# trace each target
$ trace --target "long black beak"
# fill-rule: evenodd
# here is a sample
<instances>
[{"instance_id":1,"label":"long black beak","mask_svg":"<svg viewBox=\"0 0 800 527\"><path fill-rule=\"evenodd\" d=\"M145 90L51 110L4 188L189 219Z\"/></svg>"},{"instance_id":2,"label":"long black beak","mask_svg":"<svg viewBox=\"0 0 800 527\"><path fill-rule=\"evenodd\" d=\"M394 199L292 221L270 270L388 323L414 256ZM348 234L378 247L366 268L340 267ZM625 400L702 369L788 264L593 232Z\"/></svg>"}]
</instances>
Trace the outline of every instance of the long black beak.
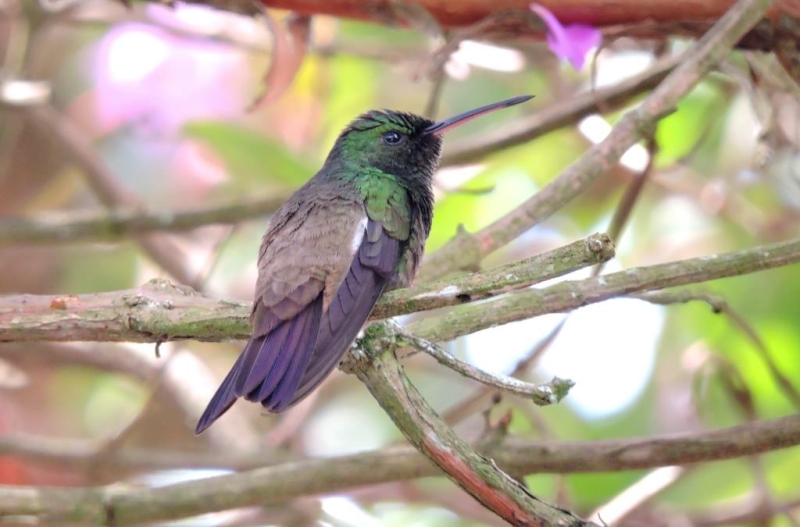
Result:
<instances>
[{"instance_id":1,"label":"long black beak","mask_svg":"<svg viewBox=\"0 0 800 527\"><path fill-rule=\"evenodd\" d=\"M516 105L534 98L532 95L524 95L494 103L470 110L449 118L436 122L425 129L425 133L432 134L441 135L445 132L455 127L470 121L484 114L500 109Z\"/></svg>"}]
</instances>

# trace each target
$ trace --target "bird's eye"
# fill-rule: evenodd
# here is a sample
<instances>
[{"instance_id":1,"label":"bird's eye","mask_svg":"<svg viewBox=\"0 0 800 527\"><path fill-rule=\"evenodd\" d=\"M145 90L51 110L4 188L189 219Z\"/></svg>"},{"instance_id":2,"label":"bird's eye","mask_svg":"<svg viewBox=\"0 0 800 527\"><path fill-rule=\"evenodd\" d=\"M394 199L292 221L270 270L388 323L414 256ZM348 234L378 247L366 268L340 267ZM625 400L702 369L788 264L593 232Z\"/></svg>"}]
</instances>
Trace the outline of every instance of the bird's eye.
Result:
<instances>
[{"instance_id":1,"label":"bird's eye","mask_svg":"<svg viewBox=\"0 0 800 527\"><path fill-rule=\"evenodd\" d=\"M390 131L383 134L382 138L384 143L388 145L397 145L402 141L403 137L400 133L394 131Z\"/></svg>"}]
</instances>

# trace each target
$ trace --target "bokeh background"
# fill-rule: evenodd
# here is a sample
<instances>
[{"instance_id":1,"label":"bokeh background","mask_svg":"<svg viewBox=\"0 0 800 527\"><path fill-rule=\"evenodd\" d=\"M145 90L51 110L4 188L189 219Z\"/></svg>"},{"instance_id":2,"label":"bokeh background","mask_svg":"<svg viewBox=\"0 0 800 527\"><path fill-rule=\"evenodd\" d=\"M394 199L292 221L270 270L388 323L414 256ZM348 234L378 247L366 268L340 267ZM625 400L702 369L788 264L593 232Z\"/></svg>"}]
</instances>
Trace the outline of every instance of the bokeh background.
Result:
<instances>
[{"instance_id":1,"label":"bokeh background","mask_svg":"<svg viewBox=\"0 0 800 527\"><path fill-rule=\"evenodd\" d=\"M6 2L0 9L0 39L4 77L47 82L56 118L67 121L127 199L116 203L159 213L287 196L316 172L340 130L356 115L373 107L444 116L517 94L536 94L534 101L486 117L449 134L445 145L492 130L598 86L612 85L649 68L658 56L680 53L690 42L612 40L578 72L554 56L543 42L463 42L438 73L430 56L442 43L419 32L316 16L307 53L287 60L266 99L249 110L274 59L276 35L264 21L188 5L175 8L137 3L131 10L114 2ZM530 381L564 376L578 383L563 404L540 409L506 396L490 410L493 419L513 410L512 435L566 441L647 436L720 427L797 412L800 363L800 271L791 267L715 282L698 289L723 297L739 318L717 313L701 302L663 307L635 299L614 299L564 315L549 315L484 331L447 344L451 352L487 370L506 374L537 350L520 375ZM38 440L55 449L85 447L95 453L77 461L6 451L0 459L0 484L89 485L125 480L155 484L219 473L180 463L118 464L113 456L143 449L204 455L261 453L263 463L292 456L329 456L371 450L403 441L400 434L357 380L337 372L304 404L280 417L262 415L257 406L239 404L203 437L192 434L197 417L240 350L240 343L165 343L156 359L153 345L79 343L0 344L0 438ZM529 256L607 229L625 188L648 170L648 179L606 272L728 251L800 236L800 125L797 92L778 81L756 83L749 73L753 56L735 53L690 93L677 110L658 125L654 145L639 145L585 194L484 262L487 267ZM0 293L76 294L132 288L156 277L187 283L214 296L250 302L256 275L255 258L268 213L233 225L211 225L169 236L170 269L133 237L120 242L0 243ZM797 526L791 509L800 507L800 451L792 449L763 456L686 468L585 475L532 475L525 480L535 494L588 515L647 477L662 482L656 495L619 525L716 525L703 512L753 503L795 504L760 525ZM605 135L622 112L594 115L470 165L443 167L437 177L435 219L427 250L432 253L462 226L474 231L516 208ZM415 526L499 525L499 521L443 478L382 485L279 507L211 515L188 524ZM23 111L0 107L0 221L60 213L65 221L109 206L58 136L32 124ZM424 395L469 439L480 437L489 398L463 405L479 387L419 355L403 362ZM272 23L285 28L288 13L271 11ZM541 345L566 318L565 325L548 347Z\"/></svg>"}]
</instances>

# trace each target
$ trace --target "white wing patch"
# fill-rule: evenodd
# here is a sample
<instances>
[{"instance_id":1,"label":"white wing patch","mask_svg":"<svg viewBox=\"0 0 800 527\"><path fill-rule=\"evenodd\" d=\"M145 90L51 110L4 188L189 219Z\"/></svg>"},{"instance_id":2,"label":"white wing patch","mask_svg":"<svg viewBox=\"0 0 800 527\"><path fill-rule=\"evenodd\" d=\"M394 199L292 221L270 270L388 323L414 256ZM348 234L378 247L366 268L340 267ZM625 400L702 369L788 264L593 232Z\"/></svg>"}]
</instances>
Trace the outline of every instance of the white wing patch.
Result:
<instances>
[{"instance_id":1,"label":"white wing patch","mask_svg":"<svg viewBox=\"0 0 800 527\"><path fill-rule=\"evenodd\" d=\"M354 235L351 241L350 250L350 254L356 254L360 247L367 229L368 219L365 215L360 221L356 229L355 230Z\"/></svg>"}]
</instances>

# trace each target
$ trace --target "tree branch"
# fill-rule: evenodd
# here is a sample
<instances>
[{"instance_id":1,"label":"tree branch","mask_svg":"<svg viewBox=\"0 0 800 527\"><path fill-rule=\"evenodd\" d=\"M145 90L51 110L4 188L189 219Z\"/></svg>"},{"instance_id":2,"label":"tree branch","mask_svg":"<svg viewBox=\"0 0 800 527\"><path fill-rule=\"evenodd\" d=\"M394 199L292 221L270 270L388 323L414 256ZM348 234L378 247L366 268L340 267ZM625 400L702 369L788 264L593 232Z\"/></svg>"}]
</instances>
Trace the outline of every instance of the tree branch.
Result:
<instances>
[{"instance_id":1,"label":"tree branch","mask_svg":"<svg viewBox=\"0 0 800 527\"><path fill-rule=\"evenodd\" d=\"M418 450L442 470L446 476L485 506L512 525L536 527L579 527L596 525L582 520L568 511L557 508L544 502L529 492L524 486L504 472L490 459L480 454L458 436L438 415L406 377L396 357L396 351L399 341L407 340L390 322L370 326L363 337L357 340L356 348L348 354L341 366L344 371L356 374L405 436Z\"/></svg>"},{"instance_id":2,"label":"tree branch","mask_svg":"<svg viewBox=\"0 0 800 527\"><path fill-rule=\"evenodd\" d=\"M374 320L405 314L443 308L486 299L514 290L525 288L569 273L584 267L607 261L614 257L615 248L609 237L603 233L594 235L554 250L508 264L499 266L488 270L448 279L413 286L412 288L389 292L382 297L370 318Z\"/></svg>"},{"instance_id":3,"label":"tree branch","mask_svg":"<svg viewBox=\"0 0 800 527\"><path fill-rule=\"evenodd\" d=\"M26 295L0 297L0 341L68 340L154 342L188 338L211 341L248 338L250 331L248 323L250 308L244 304L213 299L185 287L175 286L163 280L155 280L138 289L76 296ZM372 316L377 319L444 307L487 298L515 288L525 287L612 258L613 246L605 235L597 234L549 252L483 272L388 293L380 302Z\"/></svg>"},{"instance_id":4,"label":"tree branch","mask_svg":"<svg viewBox=\"0 0 800 527\"><path fill-rule=\"evenodd\" d=\"M506 122L503 126L456 142L445 142L441 166L455 165L476 162L497 151L526 143L548 133L572 124L589 115L600 111L609 112L618 110L631 103L634 97L657 86L682 60L682 56L663 58L642 73L611 86L581 93L543 108L535 113Z\"/></svg>"},{"instance_id":5,"label":"tree branch","mask_svg":"<svg viewBox=\"0 0 800 527\"><path fill-rule=\"evenodd\" d=\"M410 334L398 327L393 329L394 336L398 343L407 343L414 348L431 356L441 364L460 374L465 377L472 379L494 389L504 391L533 402L539 406L544 406L559 403L574 385L573 381L554 377L550 382L539 384L533 384L502 375L491 374L460 360L447 352L439 346L428 341Z\"/></svg>"},{"instance_id":6,"label":"tree branch","mask_svg":"<svg viewBox=\"0 0 800 527\"><path fill-rule=\"evenodd\" d=\"M16 244L41 244L119 241L130 235L139 235L153 231L185 231L211 224L233 224L275 211L287 199L287 194L220 205L210 205L189 210L169 211L143 211L138 208L122 208L109 211L73 211L45 214L32 218L16 218L0 219L0 246Z\"/></svg>"},{"instance_id":7,"label":"tree branch","mask_svg":"<svg viewBox=\"0 0 800 527\"><path fill-rule=\"evenodd\" d=\"M800 411L800 393L795 387L789 375L784 374L776 362L766 344L752 325L748 322L746 318L731 307L724 297L700 291L677 290L679 291L659 291L632 296L657 305L666 305L699 301L708 304L715 313L721 313L728 317L730 321L753 345L758 355L764 363L777 386L782 390L786 398Z\"/></svg>"},{"instance_id":8,"label":"tree branch","mask_svg":"<svg viewBox=\"0 0 800 527\"><path fill-rule=\"evenodd\" d=\"M44 134L53 138L65 151L74 163L82 170L88 184L100 201L111 208L121 205L138 206L138 199L120 186L109 171L107 166L99 157L88 140L80 130L48 104L39 104L21 108L29 122ZM142 249L153 261L182 283L198 287L197 280L189 274L185 266L185 261L180 250L171 238L161 233L154 233L134 238Z\"/></svg>"},{"instance_id":9,"label":"tree branch","mask_svg":"<svg viewBox=\"0 0 800 527\"><path fill-rule=\"evenodd\" d=\"M597 27L635 24L643 25L645 21L652 21L661 26L672 23L676 30L695 27L696 31L707 28L708 23L721 17L733 4L732 0L705 0L701 2L690 0L656 0L645 2L637 0L619 0L612 3L602 0L582 0L568 4L554 0L542 0L538 3L546 6L563 24L576 23L590 24ZM503 13L505 18L494 31L506 38L542 38L544 27L526 17L529 0L507 0L459 2L455 4L446 0L421 0L417 3L428 12L445 29L458 28L475 24L498 13ZM266 6L290 10L307 15L325 15L369 21L393 25L405 25L403 18L391 2L363 2L356 0L261 0ZM789 13L798 11L789 0L779 1L775 11L784 10ZM652 37L664 36L653 26L648 34ZM201 3L213 3L206 0Z\"/></svg>"},{"instance_id":10,"label":"tree branch","mask_svg":"<svg viewBox=\"0 0 800 527\"><path fill-rule=\"evenodd\" d=\"M420 279L427 280L439 277L458 269L475 269L484 257L510 242L529 229L547 218L581 193L613 167L630 147L650 135L656 123L675 108L679 100L684 96L721 60L726 56L737 41L763 17L771 2L767 0L736 3L697 44L680 57L680 63L650 95L636 108L626 113L614 127L606 139L591 148L549 185L508 214L473 235L460 233L425 260Z\"/></svg>"},{"instance_id":11,"label":"tree branch","mask_svg":"<svg viewBox=\"0 0 800 527\"><path fill-rule=\"evenodd\" d=\"M76 296L28 295L8 296L0 299L0 341L57 341L74 340L152 342L181 339L212 341L248 338L250 330L247 320L249 305L213 299L186 288L177 287L162 280L155 280L138 289ZM408 330L419 337L440 342L490 327L549 313L564 312L611 298L636 292L652 291L775 268L800 262L800 238L738 251L637 268L583 280L569 280L544 288L521 291L478 304L460 305L445 315L420 320L409 325ZM537 274L531 267L530 274L510 276L495 289L487 292L478 273L452 280L396 291L380 301L372 320L458 304L467 298L475 300L498 294L512 287L530 283L529 279ZM582 264L572 260L559 269L542 268L543 277L563 275L567 267L576 268L598 259L602 253L591 251L589 240L601 239L596 235L587 239ZM570 255L574 244L534 259L540 266L557 254Z\"/></svg>"},{"instance_id":12,"label":"tree branch","mask_svg":"<svg viewBox=\"0 0 800 527\"><path fill-rule=\"evenodd\" d=\"M567 280L545 288L528 290L504 296L486 303L456 307L444 315L428 318L411 323L407 328L409 332L437 342L445 341L491 327L548 313L566 312L586 305L635 292L651 291L749 273L792 264L800 263L800 238L744 250L631 269L584 280Z\"/></svg>"},{"instance_id":13,"label":"tree branch","mask_svg":"<svg viewBox=\"0 0 800 527\"><path fill-rule=\"evenodd\" d=\"M0 246L22 243L39 244L118 241L131 234L143 234L154 231L184 231L210 224L232 224L274 211L288 196L282 195L223 205L212 205L191 210L167 211L144 211L139 208L119 208L109 211L73 211L45 214L32 218L16 218L0 219ZM643 73L612 86L582 93L543 109L537 113L508 122L503 128L446 145L441 162L442 166L475 162L494 152L524 143L574 122L598 110L613 111L625 106L637 95L658 85L680 61L680 57L672 57L660 61Z\"/></svg>"},{"instance_id":14,"label":"tree branch","mask_svg":"<svg viewBox=\"0 0 800 527\"><path fill-rule=\"evenodd\" d=\"M169 366L154 356L143 355L128 347L85 342L67 343L40 343L34 346L23 343L0 344L0 357L22 366L52 362L59 364L80 364L108 372L122 373L147 383L162 369L159 404L166 405L171 400L183 414L180 418L188 422L194 420L206 406L208 393L214 390L219 380L202 360L195 354L185 350L167 350L166 360L173 359ZM252 428L251 420L247 419L244 412L235 408L230 412L229 427L214 427L208 431L207 441L216 447L238 452L247 451L255 445L261 443L261 438ZM71 445L85 454L86 463L79 462L77 469L89 466L96 461L102 442L88 442L78 441ZM47 438L34 439L34 443L47 445ZM262 449L259 454L266 457L271 456L269 451ZM4 438L0 438L0 452L4 451ZM45 445L43 452L48 451Z\"/></svg>"},{"instance_id":15,"label":"tree branch","mask_svg":"<svg viewBox=\"0 0 800 527\"><path fill-rule=\"evenodd\" d=\"M301 496L339 492L361 486L440 475L438 469L411 447L404 446L332 458L299 460L240 473L169 485L152 489L115 484L101 487L60 489L17 486L0 486L0 518L31 516L56 523L68 521L121 526L144 522L154 522L240 507L273 504ZM476 447L482 455L495 461L499 467L515 477L536 473L580 473L631 470L731 459L800 445L800 414L786 417L716 430L643 438L581 442L553 442L508 438L496 444ZM170 456L174 455L177 463L191 465L191 456L184 452L165 453L137 450L124 450L109 459L109 463L134 464L158 459L166 466ZM245 457L226 458L217 451L196 466L252 466L263 462L258 453ZM107 522L111 514L115 522Z\"/></svg>"}]
</instances>

